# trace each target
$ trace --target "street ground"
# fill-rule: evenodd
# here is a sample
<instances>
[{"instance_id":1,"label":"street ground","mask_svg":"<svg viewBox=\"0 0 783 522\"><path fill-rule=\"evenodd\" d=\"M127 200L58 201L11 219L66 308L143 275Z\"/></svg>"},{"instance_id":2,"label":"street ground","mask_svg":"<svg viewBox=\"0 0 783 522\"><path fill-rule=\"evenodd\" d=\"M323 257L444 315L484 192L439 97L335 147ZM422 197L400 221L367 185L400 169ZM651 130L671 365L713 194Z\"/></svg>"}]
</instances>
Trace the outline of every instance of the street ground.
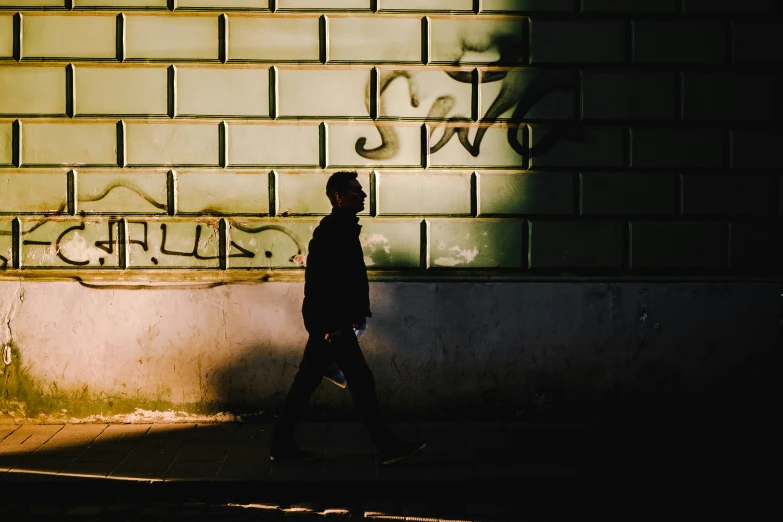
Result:
<instances>
[{"instance_id":1,"label":"street ground","mask_svg":"<svg viewBox=\"0 0 783 522\"><path fill-rule=\"evenodd\" d=\"M424 522L439 520L658 520L686 516L700 520L768 520L783 514L779 495L783 476L783 424L777 421L745 421L738 423L543 424L506 422L444 423L401 423L393 426L403 438L428 440L425 452L390 467L380 466L364 427L357 422L304 423L297 434L301 445L324 456L316 462L279 464L268 461L271 424L219 423L0 425L0 513L17 516L7 520L272 520L373 519Z\"/></svg>"}]
</instances>

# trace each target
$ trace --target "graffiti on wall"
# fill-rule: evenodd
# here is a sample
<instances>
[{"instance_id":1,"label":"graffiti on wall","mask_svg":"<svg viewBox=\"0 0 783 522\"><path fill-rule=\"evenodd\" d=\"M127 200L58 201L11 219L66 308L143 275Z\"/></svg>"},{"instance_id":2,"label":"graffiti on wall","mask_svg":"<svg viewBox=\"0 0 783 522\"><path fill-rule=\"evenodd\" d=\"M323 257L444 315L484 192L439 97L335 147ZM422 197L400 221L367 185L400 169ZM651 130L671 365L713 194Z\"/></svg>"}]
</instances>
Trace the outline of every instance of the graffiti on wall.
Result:
<instances>
[{"instance_id":1,"label":"graffiti on wall","mask_svg":"<svg viewBox=\"0 0 783 522\"><path fill-rule=\"evenodd\" d=\"M222 230L217 219L201 218L191 221L172 220L96 219L51 220L33 218L20 221L22 267L122 268L123 264L120 257L122 251L127 250L128 266L140 268L168 267L221 268L221 259L228 260L233 268L251 267L262 268L298 267L304 264L305 245L302 234L308 234L313 224L299 223L287 226L260 220L245 222L227 220ZM10 246L13 230L0 229L0 248L7 242L7 246L0 255L0 271L11 268ZM228 247L224 254L221 248L221 234L225 234L224 242Z\"/></svg>"},{"instance_id":2,"label":"graffiti on wall","mask_svg":"<svg viewBox=\"0 0 783 522\"><path fill-rule=\"evenodd\" d=\"M509 146L519 156L544 152L563 139L582 139L580 133L575 131L572 125L556 125L530 150L526 151L519 132L525 117L533 107L545 97L556 92L574 92L578 87L578 74L574 71L546 71L523 68L525 48L522 27L519 23L473 24L455 32L454 40L440 45L450 47L438 51L453 58L452 67L464 67L463 59L484 55L498 57L481 73L477 83L472 70L462 69L445 69L442 73L455 82L467 85L500 83L499 91L476 122L470 114L472 100L462 103L452 94L444 93L431 96L424 121L429 125L429 153L434 154L441 150L456 136L459 142L472 157L479 157L482 143L489 129L498 124L502 117L506 122L506 138ZM378 80L380 104L380 119L393 117L388 108L390 88L397 82L405 81L410 108L418 108L422 102L424 87L422 80L428 73L412 70L380 70ZM376 125L381 141L380 147L367 148L368 137L359 138L354 145L356 153L369 160L388 160L400 153L400 141L394 126ZM366 100L368 111L372 102L368 84Z\"/></svg>"}]
</instances>

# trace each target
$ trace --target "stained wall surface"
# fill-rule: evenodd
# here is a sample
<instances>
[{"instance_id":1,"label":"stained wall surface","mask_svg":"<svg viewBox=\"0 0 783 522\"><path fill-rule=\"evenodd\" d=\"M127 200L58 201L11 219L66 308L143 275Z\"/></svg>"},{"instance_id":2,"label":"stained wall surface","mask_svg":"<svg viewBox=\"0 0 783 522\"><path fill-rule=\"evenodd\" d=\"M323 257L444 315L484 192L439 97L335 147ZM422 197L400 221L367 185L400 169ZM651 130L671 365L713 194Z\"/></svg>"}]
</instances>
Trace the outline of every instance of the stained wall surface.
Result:
<instances>
[{"instance_id":1,"label":"stained wall surface","mask_svg":"<svg viewBox=\"0 0 783 522\"><path fill-rule=\"evenodd\" d=\"M502 295L541 277L587 296L591 290L571 282L573 277L660 282L660 296L706 277L716 285L750 278L771 285L783 274L783 220L781 35L783 6L776 0L714 1L690 0L0 0L0 282L12 296L25 284L46 289L54 301L70 295L70 306L88 316L131 295L159 308L148 285L178 285L188 304L177 317L226 314L200 285L256 284L260 302L278 299L276 285L300 285L309 237L329 206L323 192L326 179L334 170L355 169L370 198L362 217L364 254L379 295L394 295L396 285L412 284L408 298L423 301L430 284L469 300L468 284L487 282ZM89 379L91 394L118 394L118 369L98 362L102 378L86 379L79 364L56 378L39 363L60 334L36 335L23 344L9 325L0 340L8 353L23 361L37 388L75 389ZM115 343L96 345L97 336L73 326L89 353L127 353L148 342L131 331ZM291 312L280 320L303 335L296 309L301 296L289 288L280 305ZM272 397L292 374L287 359L271 359L282 383L251 397L259 402ZM171 320L164 338L181 349L186 324ZM42 314L11 299L3 303L2 314ZM451 314L455 326L481 324L489 316ZM268 332L269 345L288 346L289 340L277 326ZM522 382L529 367L515 356L504 363L520 369L510 380ZM162 367L144 378L161 386L169 377ZM50 280L76 280L90 291L71 290ZM553 325L562 319L561 303L551 309ZM635 342L631 334L615 346L622 351ZM155 360L171 358L173 351L160 347ZM417 333L434 346L435 335L426 329ZM191 392L171 402L197 402ZM105 317L101 328L114 329L116 320Z\"/></svg>"}]
</instances>

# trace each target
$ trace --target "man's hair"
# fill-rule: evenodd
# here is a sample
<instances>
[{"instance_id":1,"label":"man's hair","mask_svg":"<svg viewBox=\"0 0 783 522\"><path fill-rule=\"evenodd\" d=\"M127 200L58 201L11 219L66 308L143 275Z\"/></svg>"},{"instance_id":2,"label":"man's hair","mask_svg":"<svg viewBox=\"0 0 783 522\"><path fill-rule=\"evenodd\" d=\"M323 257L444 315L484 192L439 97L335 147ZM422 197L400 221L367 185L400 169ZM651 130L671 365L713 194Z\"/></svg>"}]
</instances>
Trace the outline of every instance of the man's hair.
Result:
<instances>
[{"instance_id":1,"label":"man's hair","mask_svg":"<svg viewBox=\"0 0 783 522\"><path fill-rule=\"evenodd\" d=\"M326 185L326 195L333 204L334 202L335 193L343 193L347 191L350 181L357 179L358 175L357 171L339 171L332 174L329 178Z\"/></svg>"}]
</instances>

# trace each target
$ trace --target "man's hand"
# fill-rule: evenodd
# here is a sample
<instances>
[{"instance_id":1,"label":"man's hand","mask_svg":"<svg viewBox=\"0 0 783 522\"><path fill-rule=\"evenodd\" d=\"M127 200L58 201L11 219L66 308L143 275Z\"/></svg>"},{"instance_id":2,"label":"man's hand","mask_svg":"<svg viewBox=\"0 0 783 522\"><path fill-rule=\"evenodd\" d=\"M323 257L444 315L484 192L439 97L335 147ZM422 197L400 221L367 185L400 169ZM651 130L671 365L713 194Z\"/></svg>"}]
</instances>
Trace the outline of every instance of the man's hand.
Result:
<instances>
[{"instance_id":1,"label":"man's hand","mask_svg":"<svg viewBox=\"0 0 783 522\"><path fill-rule=\"evenodd\" d=\"M342 335L342 331L343 330L339 329L335 331L330 333L325 334L325 337L324 337L326 341L330 341L332 337L338 337Z\"/></svg>"},{"instance_id":2,"label":"man's hand","mask_svg":"<svg viewBox=\"0 0 783 522\"><path fill-rule=\"evenodd\" d=\"M363 323L357 323L353 325L354 332L358 340L358 338L359 338L366 333L367 329L367 323L365 322Z\"/></svg>"}]
</instances>

